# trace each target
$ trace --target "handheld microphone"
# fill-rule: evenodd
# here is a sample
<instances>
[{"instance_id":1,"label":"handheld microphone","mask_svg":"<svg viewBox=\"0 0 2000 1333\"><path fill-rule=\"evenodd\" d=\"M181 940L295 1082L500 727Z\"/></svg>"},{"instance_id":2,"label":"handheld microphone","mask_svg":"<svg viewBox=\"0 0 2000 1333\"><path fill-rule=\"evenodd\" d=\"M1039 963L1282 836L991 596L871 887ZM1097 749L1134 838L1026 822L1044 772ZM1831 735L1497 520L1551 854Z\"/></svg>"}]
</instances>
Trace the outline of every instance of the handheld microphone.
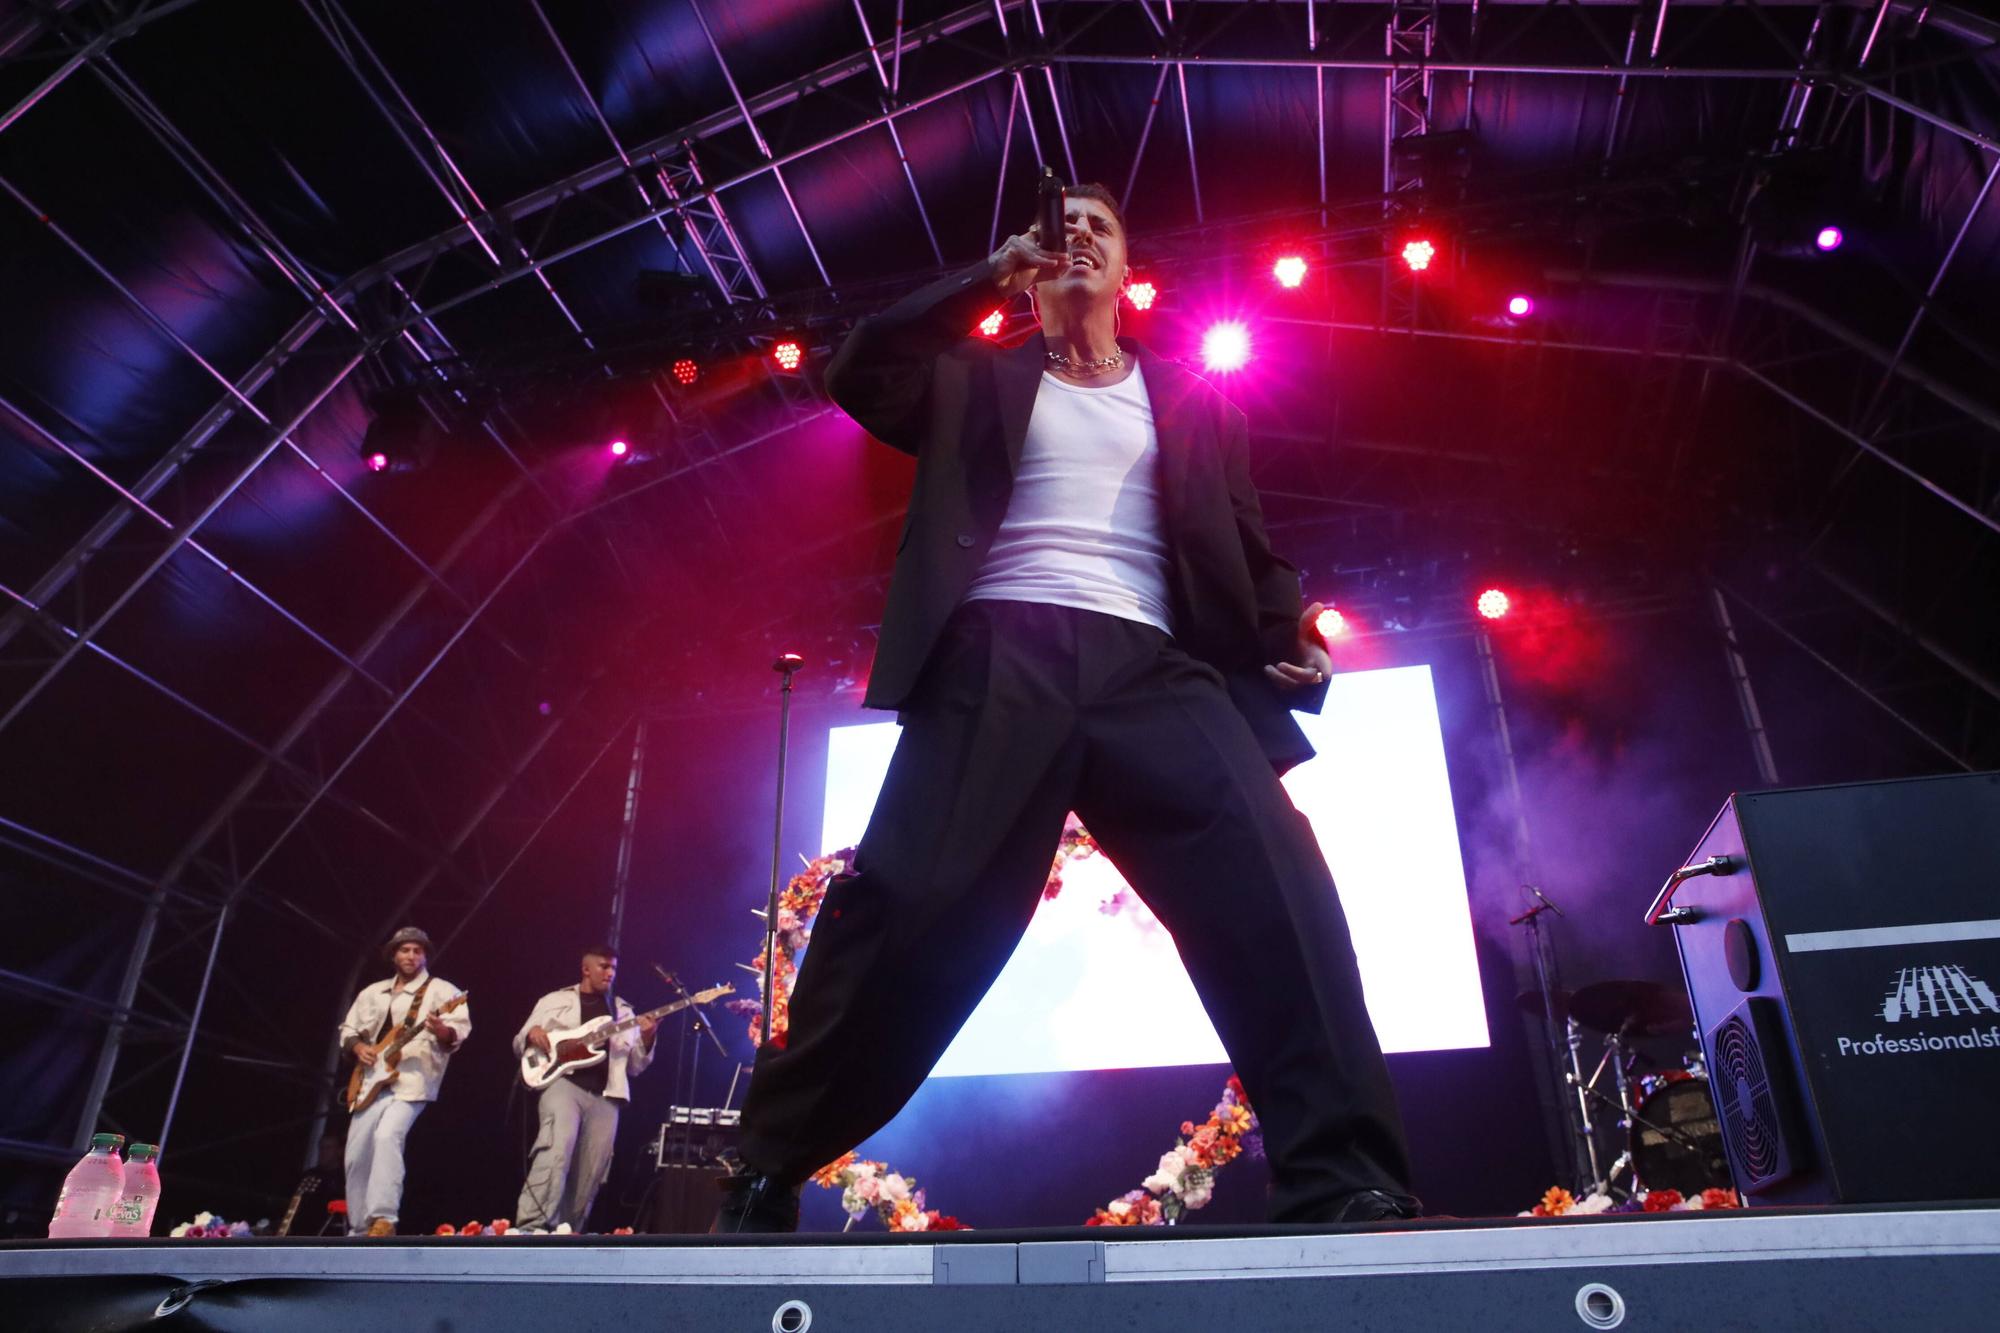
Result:
<instances>
[{"instance_id":1,"label":"handheld microphone","mask_svg":"<svg viewBox=\"0 0 2000 1333\"><path fill-rule=\"evenodd\" d=\"M1038 186L1038 243L1042 249L1057 253L1066 253L1067 249L1064 198L1065 183L1052 166L1044 165Z\"/></svg>"}]
</instances>

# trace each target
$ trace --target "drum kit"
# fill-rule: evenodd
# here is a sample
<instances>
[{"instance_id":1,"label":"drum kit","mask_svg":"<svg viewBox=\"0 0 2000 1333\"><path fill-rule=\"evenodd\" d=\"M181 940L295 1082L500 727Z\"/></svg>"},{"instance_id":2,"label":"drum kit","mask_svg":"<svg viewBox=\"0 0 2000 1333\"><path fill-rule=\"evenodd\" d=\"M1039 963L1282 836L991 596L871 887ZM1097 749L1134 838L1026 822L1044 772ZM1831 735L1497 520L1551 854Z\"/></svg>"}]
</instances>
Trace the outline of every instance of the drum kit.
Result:
<instances>
[{"instance_id":1,"label":"drum kit","mask_svg":"<svg viewBox=\"0 0 2000 1333\"><path fill-rule=\"evenodd\" d=\"M1570 1126L1590 1175L1587 1191L1622 1197L1668 1188L1690 1197L1712 1187L1730 1187L1731 1180L1716 1110L1697 1040L1676 1068L1651 1068L1641 1044L1648 1040L1693 1035L1693 1016L1684 992L1653 982L1612 979L1576 990L1529 990L1517 997L1522 1011L1560 1024L1567 1040L1565 1087L1574 1095ZM1584 1031L1598 1034L1602 1054L1587 1077L1583 1067ZM1607 1166L1603 1164L1607 1142L1620 1150Z\"/></svg>"}]
</instances>

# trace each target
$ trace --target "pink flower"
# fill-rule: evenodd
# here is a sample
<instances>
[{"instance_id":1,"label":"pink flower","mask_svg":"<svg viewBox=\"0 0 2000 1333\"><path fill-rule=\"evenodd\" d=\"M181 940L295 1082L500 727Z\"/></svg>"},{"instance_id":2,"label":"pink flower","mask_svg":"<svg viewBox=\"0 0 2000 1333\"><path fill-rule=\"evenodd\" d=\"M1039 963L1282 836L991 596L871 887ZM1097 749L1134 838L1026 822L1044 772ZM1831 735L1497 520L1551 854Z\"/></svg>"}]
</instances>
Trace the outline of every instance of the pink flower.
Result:
<instances>
[{"instance_id":1,"label":"pink flower","mask_svg":"<svg viewBox=\"0 0 2000 1333\"><path fill-rule=\"evenodd\" d=\"M911 1191L909 1182L899 1174L892 1173L881 1180L881 1192L883 1197L893 1202L901 1202L909 1199Z\"/></svg>"},{"instance_id":2,"label":"pink flower","mask_svg":"<svg viewBox=\"0 0 2000 1333\"><path fill-rule=\"evenodd\" d=\"M856 1179L851 1187L852 1191L857 1198L872 1206L882 1198L883 1183L871 1175Z\"/></svg>"}]
</instances>

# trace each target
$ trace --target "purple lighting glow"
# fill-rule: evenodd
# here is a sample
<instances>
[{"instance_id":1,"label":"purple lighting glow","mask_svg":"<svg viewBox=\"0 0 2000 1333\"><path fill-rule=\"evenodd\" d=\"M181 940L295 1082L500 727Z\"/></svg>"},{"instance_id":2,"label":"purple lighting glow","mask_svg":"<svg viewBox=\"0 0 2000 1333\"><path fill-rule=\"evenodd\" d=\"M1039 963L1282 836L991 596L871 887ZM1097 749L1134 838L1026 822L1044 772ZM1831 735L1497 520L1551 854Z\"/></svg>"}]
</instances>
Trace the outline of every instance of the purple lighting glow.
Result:
<instances>
[{"instance_id":1,"label":"purple lighting glow","mask_svg":"<svg viewBox=\"0 0 2000 1333\"><path fill-rule=\"evenodd\" d=\"M1222 321L1209 327L1202 339L1202 357L1206 370L1217 373L1226 373L1241 369L1251 358L1251 346L1249 332L1245 325L1237 321Z\"/></svg>"},{"instance_id":2,"label":"purple lighting glow","mask_svg":"<svg viewBox=\"0 0 2000 1333\"><path fill-rule=\"evenodd\" d=\"M1836 225L1828 225L1819 229L1814 238L1815 247L1822 253L1829 253L1838 249L1844 244L1844 231Z\"/></svg>"},{"instance_id":3,"label":"purple lighting glow","mask_svg":"<svg viewBox=\"0 0 2000 1333\"><path fill-rule=\"evenodd\" d=\"M365 465L371 472L382 472L388 468L389 460L386 454L381 452L375 452L365 456Z\"/></svg>"},{"instance_id":4,"label":"purple lighting glow","mask_svg":"<svg viewBox=\"0 0 2000 1333\"><path fill-rule=\"evenodd\" d=\"M1532 297L1524 294L1517 294L1510 297L1506 306L1508 315L1513 318L1525 318L1533 314L1535 309L1535 303Z\"/></svg>"}]
</instances>

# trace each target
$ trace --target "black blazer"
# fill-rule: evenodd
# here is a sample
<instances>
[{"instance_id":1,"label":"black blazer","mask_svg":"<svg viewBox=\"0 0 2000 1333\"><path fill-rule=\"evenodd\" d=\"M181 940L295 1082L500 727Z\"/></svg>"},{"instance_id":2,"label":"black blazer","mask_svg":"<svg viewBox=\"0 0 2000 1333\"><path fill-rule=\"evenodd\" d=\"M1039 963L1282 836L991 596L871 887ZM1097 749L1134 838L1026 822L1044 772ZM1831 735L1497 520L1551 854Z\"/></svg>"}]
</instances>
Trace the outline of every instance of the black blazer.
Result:
<instances>
[{"instance_id":1,"label":"black blazer","mask_svg":"<svg viewBox=\"0 0 2000 1333\"><path fill-rule=\"evenodd\" d=\"M987 262L923 288L857 326L827 367L826 386L834 401L876 438L918 458L918 469L898 550L865 706L897 710L906 702L947 621L978 573L1004 516L1045 362L1042 334L1008 350L968 333L1000 300ZM1320 710L1326 686L1282 692L1261 674L1263 665L1292 658L1302 606L1297 570L1270 550L1248 468L1246 418L1206 381L1126 338L1120 343L1141 366L1157 428L1174 638L1189 654L1217 668L1274 766L1281 772L1314 753L1289 709Z\"/></svg>"}]
</instances>

